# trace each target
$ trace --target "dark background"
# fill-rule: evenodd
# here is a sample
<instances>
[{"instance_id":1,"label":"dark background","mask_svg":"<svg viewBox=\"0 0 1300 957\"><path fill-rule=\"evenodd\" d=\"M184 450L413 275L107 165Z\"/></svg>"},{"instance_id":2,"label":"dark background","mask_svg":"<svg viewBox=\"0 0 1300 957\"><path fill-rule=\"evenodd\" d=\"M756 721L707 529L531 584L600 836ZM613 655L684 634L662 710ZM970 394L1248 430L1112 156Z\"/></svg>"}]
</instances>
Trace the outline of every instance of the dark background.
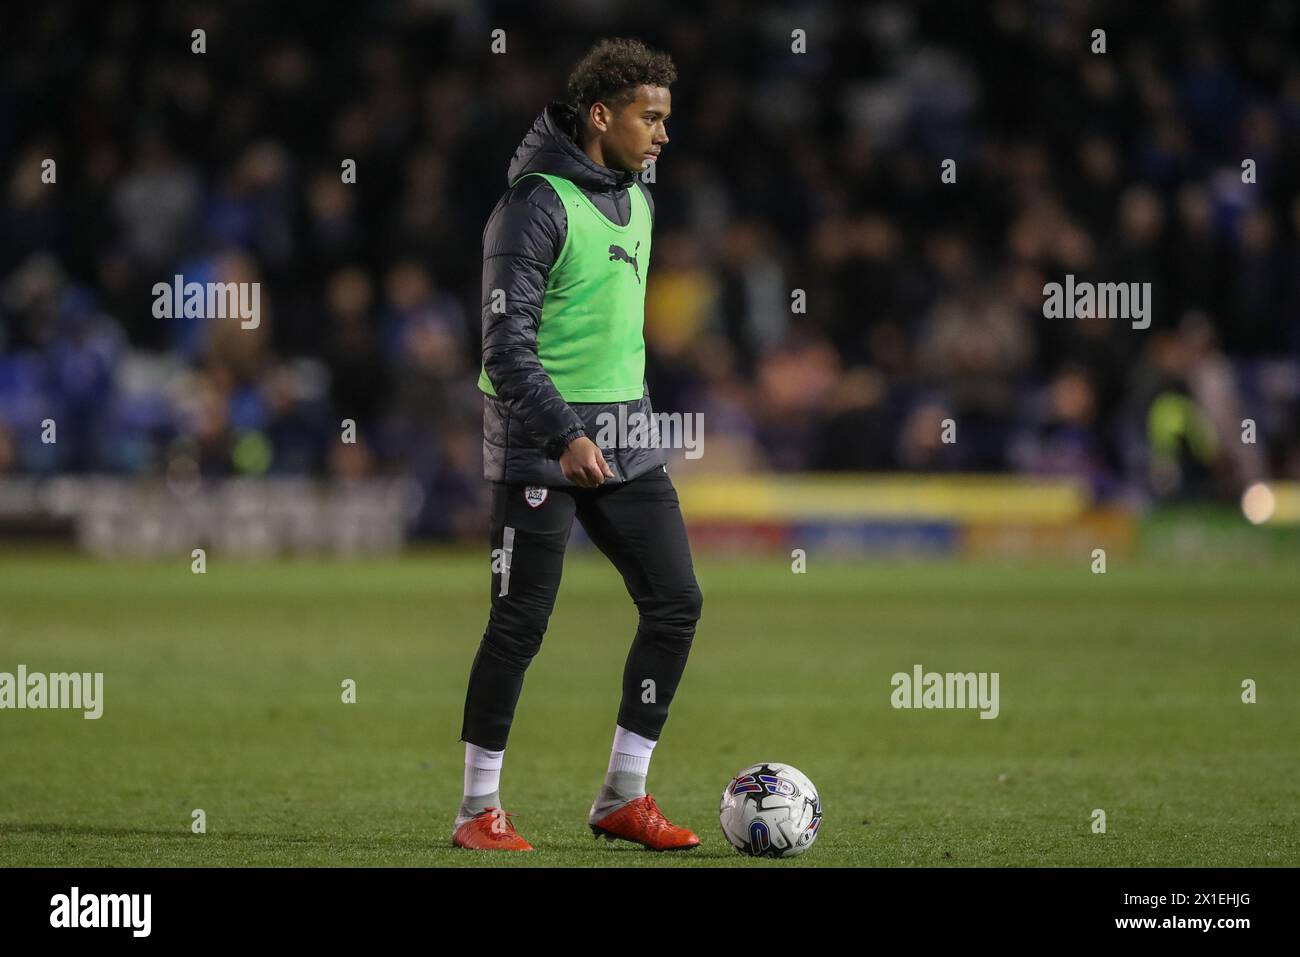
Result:
<instances>
[{"instance_id":1,"label":"dark background","mask_svg":"<svg viewBox=\"0 0 1300 957\"><path fill-rule=\"evenodd\" d=\"M390 3L342 4L55 2L6 10L0 118L0 473L162 475L182 460L203 474L413 475L427 494L417 534L478 538L483 507L478 360L481 235L516 145L577 60L601 36L635 36L670 53L678 65L668 143L651 186L658 214L647 296L648 377L657 409L705 413L705 471L885 470L1011 472L1082 477L1100 501L1234 500L1251 481L1300 476L1300 14L1293 3L697 3ZM263 317L257 331L228 320L154 319L151 286L179 272L189 281L259 280ZM1042 286L1069 273L1082 282L1152 282L1153 325L1137 331L1125 319L1044 319ZM338 442L342 418L358 421L359 443ZM941 420L958 422L958 443L939 442ZM58 443L39 441L44 417L58 421ZM1242 418L1257 422L1258 445L1241 443ZM42 159L57 160L57 184L41 183ZM1107 53L1090 53L1092 29L1106 29ZM957 184L940 183L945 158L957 160ZM807 54L790 52L794 28L807 31ZM343 159L357 161L356 185L340 182ZM206 29L206 54L191 53L192 29ZM1257 163L1257 183L1241 183L1242 159ZM806 291L807 313L791 313L793 289ZM507 53L491 53L492 30L504 29Z\"/></svg>"}]
</instances>

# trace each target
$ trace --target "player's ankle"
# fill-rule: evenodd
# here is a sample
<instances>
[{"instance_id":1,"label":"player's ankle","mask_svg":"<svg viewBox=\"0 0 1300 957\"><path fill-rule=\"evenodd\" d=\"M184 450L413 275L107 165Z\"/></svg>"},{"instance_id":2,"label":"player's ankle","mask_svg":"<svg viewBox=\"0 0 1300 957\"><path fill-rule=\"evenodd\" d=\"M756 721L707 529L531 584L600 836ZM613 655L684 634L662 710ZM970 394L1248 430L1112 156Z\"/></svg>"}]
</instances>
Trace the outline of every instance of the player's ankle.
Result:
<instances>
[{"instance_id":1,"label":"player's ankle","mask_svg":"<svg viewBox=\"0 0 1300 957\"><path fill-rule=\"evenodd\" d=\"M479 795L464 795L457 816L458 820L471 818L490 808L501 806L499 791L494 791L489 794Z\"/></svg>"}]
</instances>

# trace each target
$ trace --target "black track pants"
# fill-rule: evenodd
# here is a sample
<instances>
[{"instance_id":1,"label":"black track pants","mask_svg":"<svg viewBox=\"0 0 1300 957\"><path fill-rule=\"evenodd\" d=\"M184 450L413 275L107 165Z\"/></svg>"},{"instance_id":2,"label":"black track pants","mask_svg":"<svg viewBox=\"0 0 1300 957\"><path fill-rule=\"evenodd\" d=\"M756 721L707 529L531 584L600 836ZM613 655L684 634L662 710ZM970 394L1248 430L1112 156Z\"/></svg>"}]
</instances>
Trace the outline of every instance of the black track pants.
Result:
<instances>
[{"instance_id":1,"label":"black track pants","mask_svg":"<svg viewBox=\"0 0 1300 957\"><path fill-rule=\"evenodd\" d=\"M540 647L560 584L564 554L574 516L621 574L639 613L639 623L625 666L618 724L649 739L658 740L689 654L702 603L675 488L665 471L658 469L630 481L591 489L556 487L543 489L493 483L491 512L492 594L489 622L470 672L461 739L489 750L504 749L528 665Z\"/></svg>"}]
</instances>

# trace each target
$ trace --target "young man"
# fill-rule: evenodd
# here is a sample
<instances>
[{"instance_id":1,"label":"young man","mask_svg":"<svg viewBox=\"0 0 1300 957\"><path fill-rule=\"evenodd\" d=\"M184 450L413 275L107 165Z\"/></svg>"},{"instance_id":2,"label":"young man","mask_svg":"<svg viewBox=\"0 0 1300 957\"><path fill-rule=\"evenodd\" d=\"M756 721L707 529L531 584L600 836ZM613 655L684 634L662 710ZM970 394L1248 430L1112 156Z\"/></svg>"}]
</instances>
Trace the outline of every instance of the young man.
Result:
<instances>
[{"instance_id":1,"label":"young man","mask_svg":"<svg viewBox=\"0 0 1300 957\"><path fill-rule=\"evenodd\" d=\"M453 828L453 843L471 849L531 850L500 805L499 782L506 743L526 669L541 645L560 581L564 553L574 517L621 574L640 615L622 678L622 695L608 771L587 818L594 833L666 851L698 845L696 834L668 822L645 789L648 766L688 656L702 604L677 497L662 449L626 435L604 450L595 443L605 425L652 413L644 372L643 308L653 212L649 194L637 176L664 146L675 68L670 58L633 40L602 40L578 65L568 79L568 101L549 104L519 146L508 171L509 189L494 210L484 231L483 308L484 475L491 483L492 599L488 625L471 668L461 738L466 744L464 798Z\"/></svg>"}]
</instances>

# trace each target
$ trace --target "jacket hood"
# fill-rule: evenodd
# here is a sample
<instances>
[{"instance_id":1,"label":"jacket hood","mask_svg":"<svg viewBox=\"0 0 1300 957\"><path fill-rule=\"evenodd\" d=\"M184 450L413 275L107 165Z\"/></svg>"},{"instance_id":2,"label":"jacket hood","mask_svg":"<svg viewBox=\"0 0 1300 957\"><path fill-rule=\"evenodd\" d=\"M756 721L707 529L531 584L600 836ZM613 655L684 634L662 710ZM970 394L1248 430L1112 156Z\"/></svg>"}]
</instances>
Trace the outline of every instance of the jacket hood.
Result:
<instances>
[{"instance_id":1,"label":"jacket hood","mask_svg":"<svg viewBox=\"0 0 1300 957\"><path fill-rule=\"evenodd\" d=\"M559 100L550 103L539 115L517 148L508 169L507 181L510 186L521 176L534 172L547 173L560 176L591 192L605 192L626 188L632 184L637 174L633 171L614 170L597 163L581 150L575 140L578 116L576 108Z\"/></svg>"}]
</instances>

